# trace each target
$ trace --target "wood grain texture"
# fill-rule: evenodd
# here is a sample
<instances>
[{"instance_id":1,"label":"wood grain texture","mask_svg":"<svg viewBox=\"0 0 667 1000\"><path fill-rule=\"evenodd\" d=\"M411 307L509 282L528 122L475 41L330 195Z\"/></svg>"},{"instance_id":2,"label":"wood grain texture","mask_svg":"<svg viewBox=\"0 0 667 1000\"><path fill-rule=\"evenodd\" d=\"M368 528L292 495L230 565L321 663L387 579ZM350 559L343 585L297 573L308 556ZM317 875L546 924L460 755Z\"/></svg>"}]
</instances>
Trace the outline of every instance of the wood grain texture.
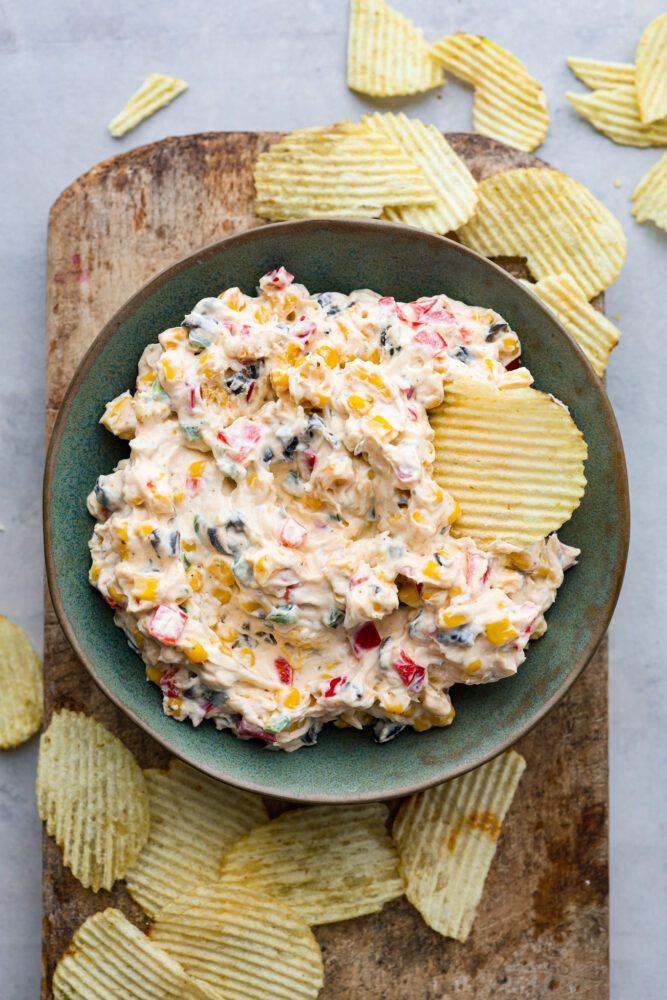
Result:
<instances>
[{"instance_id":1,"label":"wood grain texture","mask_svg":"<svg viewBox=\"0 0 667 1000\"><path fill-rule=\"evenodd\" d=\"M608 994L607 737L607 643L560 705L517 745L529 764L505 824L472 933L466 945L440 938L403 899L392 903L379 914L316 930L326 962L322 999L441 1000L446 997L521 1000L576 997L580 1000L603 1000ZM263 223L253 215L252 163L277 136L269 133L211 133L171 139L132 151L101 164L75 182L52 207L49 223L47 307L47 435L74 369L97 332L127 298L157 272L198 247ZM166 764L166 753L100 693L72 652L56 620L47 593L45 636L45 719L62 706L84 710L117 733L144 766ZM142 928L147 921L119 882L112 892L87 891L63 868L59 848L44 834L43 871L43 1000L49 1000L52 971L76 928L91 913L115 904ZM449 140L479 179L504 169L543 164L536 158L477 135L451 134ZM520 261L502 261L514 274L526 274Z\"/></svg>"}]
</instances>

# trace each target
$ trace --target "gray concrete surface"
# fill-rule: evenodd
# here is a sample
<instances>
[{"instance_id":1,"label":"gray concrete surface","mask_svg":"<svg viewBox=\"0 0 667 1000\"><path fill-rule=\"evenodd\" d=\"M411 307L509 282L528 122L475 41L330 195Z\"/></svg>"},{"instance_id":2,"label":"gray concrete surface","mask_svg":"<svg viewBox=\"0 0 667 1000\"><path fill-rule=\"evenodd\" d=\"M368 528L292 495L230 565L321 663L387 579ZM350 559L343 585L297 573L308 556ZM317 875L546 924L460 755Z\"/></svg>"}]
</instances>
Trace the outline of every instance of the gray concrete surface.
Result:
<instances>
[{"instance_id":1,"label":"gray concrete surface","mask_svg":"<svg viewBox=\"0 0 667 1000\"><path fill-rule=\"evenodd\" d=\"M219 129L285 129L359 115L374 104L348 91L345 82L346 0L306 0L278 3L267 0L89 1L12 0L0 5L1 189L0 297L2 302L0 400L0 611L24 627L37 648L41 648L42 574L40 499L43 447L46 226L49 206L66 185L97 162L131 147L176 134ZM475 0L445 4L438 0L396 0L399 7L422 25L430 41L459 28L492 36L525 61L544 86L551 102L552 125L540 154L590 187L620 218L628 235L628 261L606 300L625 333L609 367L609 390L624 437L631 485L633 521L632 546L625 585L611 629L611 939L613 1000L663 1000L667 976L666 865L667 809L664 792L667 776L665 637L666 536L665 389L667 235L649 225L637 226L630 215L629 194L660 151L616 146L576 116L563 96L567 89L583 89L568 71L564 59L571 54L630 61L643 26L664 9L658 0L563 0L559 3L514 4L506 0ZM40 959L40 831L33 790L37 747L36 741L0 758L0 995L7 1000L34 1000L38 994ZM184 77L192 86L184 96L119 142L110 138L105 126L151 70ZM470 129L471 92L450 80L441 94L390 102L446 130Z\"/></svg>"}]
</instances>

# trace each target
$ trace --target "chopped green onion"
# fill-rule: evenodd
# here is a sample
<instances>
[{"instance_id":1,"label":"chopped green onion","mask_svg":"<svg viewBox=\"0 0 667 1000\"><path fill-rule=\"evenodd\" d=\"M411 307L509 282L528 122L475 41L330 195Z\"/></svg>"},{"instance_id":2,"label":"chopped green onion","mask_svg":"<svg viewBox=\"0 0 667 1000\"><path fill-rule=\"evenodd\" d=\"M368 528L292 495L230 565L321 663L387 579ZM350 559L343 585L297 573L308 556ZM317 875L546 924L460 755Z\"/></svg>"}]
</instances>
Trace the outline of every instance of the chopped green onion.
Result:
<instances>
[{"instance_id":1,"label":"chopped green onion","mask_svg":"<svg viewBox=\"0 0 667 1000\"><path fill-rule=\"evenodd\" d=\"M180 428L186 440L191 441L195 440L200 437L200 433L199 428L195 425L190 425L181 423Z\"/></svg>"},{"instance_id":2,"label":"chopped green onion","mask_svg":"<svg viewBox=\"0 0 667 1000\"><path fill-rule=\"evenodd\" d=\"M251 583L253 576L253 566L245 559L243 555L237 555L232 565L232 571L237 578L242 584L247 586Z\"/></svg>"},{"instance_id":3,"label":"chopped green onion","mask_svg":"<svg viewBox=\"0 0 667 1000\"><path fill-rule=\"evenodd\" d=\"M154 400L166 400L170 398L157 377L152 384L151 389L151 395Z\"/></svg>"},{"instance_id":4,"label":"chopped green onion","mask_svg":"<svg viewBox=\"0 0 667 1000\"><path fill-rule=\"evenodd\" d=\"M290 723L290 718L287 716L282 716L273 721L271 721L264 727L267 732L278 733L284 730Z\"/></svg>"},{"instance_id":5,"label":"chopped green onion","mask_svg":"<svg viewBox=\"0 0 667 1000\"><path fill-rule=\"evenodd\" d=\"M193 523L195 532L199 535L200 529L202 525L202 519L199 514L195 514Z\"/></svg>"},{"instance_id":6,"label":"chopped green onion","mask_svg":"<svg viewBox=\"0 0 667 1000\"><path fill-rule=\"evenodd\" d=\"M298 606L289 603L276 606L272 611L267 614L266 620L279 624L284 624L289 625L294 624L298 621L299 615Z\"/></svg>"},{"instance_id":7,"label":"chopped green onion","mask_svg":"<svg viewBox=\"0 0 667 1000\"><path fill-rule=\"evenodd\" d=\"M283 489L291 495L297 497L301 496L303 489L303 483L298 473L294 471L290 471L283 482Z\"/></svg>"},{"instance_id":8,"label":"chopped green onion","mask_svg":"<svg viewBox=\"0 0 667 1000\"><path fill-rule=\"evenodd\" d=\"M335 629L341 624L345 617L344 613L341 609L335 608L327 612L325 619L325 625L330 628Z\"/></svg>"},{"instance_id":9,"label":"chopped green onion","mask_svg":"<svg viewBox=\"0 0 667 1000\"><path fill-rule=\"evenodd\" d=\"M190 347L196 350L206 350L211 344L211 340L206 338L200 329L191 329L188 338L188 343Z\"/></svg>"}]
</instances>

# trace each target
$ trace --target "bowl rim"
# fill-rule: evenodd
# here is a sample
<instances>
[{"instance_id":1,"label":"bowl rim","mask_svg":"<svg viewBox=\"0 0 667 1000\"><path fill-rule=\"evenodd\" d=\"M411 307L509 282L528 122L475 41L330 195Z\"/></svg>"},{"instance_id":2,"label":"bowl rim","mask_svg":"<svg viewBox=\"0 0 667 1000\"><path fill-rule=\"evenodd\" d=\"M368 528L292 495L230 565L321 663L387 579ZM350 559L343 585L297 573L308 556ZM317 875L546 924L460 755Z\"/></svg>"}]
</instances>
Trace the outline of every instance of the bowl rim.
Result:
<instances>
[{"instance_id":1,"label":"bowl rim","mask_svg":"<svg viewBox=\"0 0 667 1000\"><path fill-rule=\"evenodd\" d=\"M259 225L197 249L155 274L115 311L89 346L78 365L60 404L48 443L44 470L42 500L44 551L47 584L58 622L77 657L101 692L135 724L172 755L216 780L268 797L313 804L336 804L380 801L407 796L462 775L503 753L534 728L562 699L590 662L606 634L622 587L630 540L630 509L627 470L621 435L604 383L596 373L580 346L560 321L529 288L498 264L455 240L411 226L375 219L316 218ZM245 778L230 778L174 746L168 738L160 736L128 704L111 692L96 671L94 664L84 651L65 609L56 571L49 511L53 489L53 476L66 421L81 384L101 351L122 324L144 301L182 271L225 250L275 232L306 232L324 227L371 234L380 230L392 231L404 238L409 234L414 239L446 244L459 253L480 262L529 297L570 342L583 365L587 380L597 392L611 441L610 456L619 507L618 550L610 589L602 606L597 625L578 660L560 685L531 716L491 750L476 757L473 762L446 769L448 777L443 777L443 768L438 768L426 779L384 792L377 791L333 794L291 794Z\"/></svg>"}]
</instances>

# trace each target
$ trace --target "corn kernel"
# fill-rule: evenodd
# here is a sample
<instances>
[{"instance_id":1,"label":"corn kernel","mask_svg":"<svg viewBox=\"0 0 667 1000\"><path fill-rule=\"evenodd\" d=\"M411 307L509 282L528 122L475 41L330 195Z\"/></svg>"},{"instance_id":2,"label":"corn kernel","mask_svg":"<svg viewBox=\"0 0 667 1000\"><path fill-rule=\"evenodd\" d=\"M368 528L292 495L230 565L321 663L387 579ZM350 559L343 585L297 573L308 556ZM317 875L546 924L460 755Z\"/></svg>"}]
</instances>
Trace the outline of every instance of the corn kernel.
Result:
<instances>
[{"instance_id":1,"label":"corn kernel","mask_svg":"<svg viewBox=\"0 0 667 1000\"><path fill-rule=\"evenodd\" d=\"M398 591L399 601L412 607L417 607L420 603L421 599L415 583L411 581L404 581L399 584Z\"/></svg>"},{"instance_id":2,"label":"corn kernel","mask_svg":"<svg viewBox=\"0 0 667 1000\"><path fill-rule=\"evenodd\" d=\"M241 608L248 613L252 613L256 611L261 609L262 605L255 601L246 601L241 603Z\"/></svg>"},{"instance_id":3,"label":"corn kernel","mask_svg":"<svg viewBox=\"0 0 667 1000\"><path fill-rule=\"evenodd\" d=\"M186 656L191 662L196 663L205 662L208 658L208 653L204 646L198 642L195 642L193 646L185 649L184 651Z\"/></svg>"},{"instance_id":4,"label":"corn kernel","mask_svg":"<svg viewBox=\"0 0 667 1000\"><path fill-rule=\"evenodd\" d=\"M175 503L179 503L184 499L184 495L183 491L178 491L173 494L173 502Z\"/></svg>"},{"instance_id":5,"label":"corn kernel","mask_svg":"<svg viewBox=\"0 0 667 1000\"><path fill-rule=\"evenodd\" d=\"M189 467L189 476L193 478L198 478L202 476L205 467L207 463L206 460L202 460L191 463Z\"/></svg>"},{"instance_id":6,"label":"corn kernel","mask_svg":"<svg viewBox=\"0 0 667 1000\"><path fill-rule=\"evenodd\" d=\"M231 643L235 640L238 634L236 630L232 627L223 624L219 624L216 630L218 635L224 642Z\"/></svg>"},{"instance_id":7,"label":"corn kernel","mask_svg":"<svg viewBox=\"0 0 667 1000\"><path fill-rule=\"evenodd\" d=\"M478 670L479 670L482 665L481 659L478 659L471 662L467 665L465 669L467 674L474 674Z\"/></svg>"},{"instance_id":8,"label":"corn kernel","mask_svg":"<svg viewBox=\"0 0 667 1000\"><path fill-rule=\"evenodd\" d=\"M114 602L120 605L124 605L126 601L125 595L112 585L108 585L107 590L109 595Z\"/></svg>"},{"instance_id":9,"label":"corn kernel","mask_svg":"<svg viewBox=\"0 0 667 1000\"><path fill-rule=\"evenodd\" d=\"M446 611L442 616L443 625L449 628L453 628L461 625L467 623L467 618L465 614L458 613L450 611Z\"/></svg>"},{"instance_id":10,"label":"corn kernel","mask_svg":"<svg viewBox=\"0 0 667 1000\"><path fill-rule=\"evenodd\" d=\"M162 676L162 670L156 666L149 666L146 672L147 678L155 683L159 684Z\"/></svg>"},{"instance_id":11,"label":"corn kernel","mask_svg":"<svg viewBox=\"0 0 667 1000\"><path fill-rule=\"evenodd\" d=\"M429 730L431 727L431 723L424 719L416 719L414 725L414 729L418 732Z\"/></svg>"},{"instance_id":12,"label":"corn kernel","mask_svg":"<svg viewBox=\"0 0 667 1000\"><path fill-rule=\"evenodd\" d=\"M135 626L132 631L135 640L140 650L143 650L145 646L145 638L136 626Z\"/></svg>"},{"instance_id":13,"label":"corn kernel","mask_svg":"<svg viewBox=\"0 0 667 1000\"><path fill-rule=\"evenodd\" d=\"M371 409L371 401L358 395L353 394L348 397L347 403L348 408L360 414L365 414Z\"/></svg>"},{"instance_id":14,"label":"corn kernel","mask_svg":"<svg viewBox=\"0 0 667 1000\"><path fill-rule=\"evenodd\" d=\"M453 523L460 516L461 512L460 506L459 506L458 502L454 501L454 508L450 514L448 518L448 524Z\"/></svg>"},{"instance_id":15,"label":"corn kernel","mask_svg":"<svg viewBox=\"0 0 667 1000\"><path fill-rule=\"evenodd\" d=\"M165 710L171 714L176 714L180 712L182 705L182 698L167 698L165 705Z\"/></svg>"},{"instance_id":16,"label":"corn kernel","mask_svg":"<svg viewBox=\"0 0 667 1000\"><path fill-rule=\"evenodd\" d=\"M340 361L340 353L327 345L322 345L314 352L318 355L322 357L326 365L331 369L335 368Z\"/></svg>"},{"instance_id":17,"label":"corn kernel","mask_svg":"<svg viewBox=\"0 0 667 1000\"><path fill-rule=\"evenodd\" d=\"M244 647L239 649L239 653L245 655L248 659L252 667L255 663L255 655L253 651L246 647Z\"/></svg>"},{"instance_id":18,"label":"corn kernel","mask_svg":"<svg viewBox=\"0 0 667 1000\"><path fill-rule=\"evenodd\" d=\"M159 581L159 577L139 577L136 585L132 592L133 595L136 599L151 602L156 600Z\"/></svg>"},{"instance_id":19,"label":"corn kernel","mask_svg":"<svg viewBox=\"0 0 667 1000\"><path fill-rule=\"evenodd\" d=\"M495 645L500 646L519 636L519 631L513 626L508 617L504 617L498 621L487 624L485 630L487 638Z\"/></svg>"},{"instance_id":20,"label":"corn kernel","mask_svg":"<svg viewBox=\"0 0 667 1000\"><path fill-rule=\"evenodd\" d=\"M290 343L287 348L285 354L286 358L289 363L293 364L299 359L303 360L302 356L302 352L300 346L294 343Z\"/></svg>"},{"instance_id":21,"label":"corn kernel","mask_svg":"<svg viewBox=\"0 0 667 1000\"><path fill-rule=\"evenodd\" d=\"M208 572L222 583L228 586L233 585L235 578L230 566L223 559L212 559L208 565Z\"/></svg>"},{"instance_id":22,"label":"corn kernel","mask_svg":"<svg viewBox=\"0 0 667 1000\"><path fill-rule=\"evenodd\" d=\"M423 569L423 575L431 579L440 579L440 571L441 567L434 560L429 560L425 567Z\"/></svg>"},{"instance_id":23,"label":"corn kernel","mask_svg":"<svg viewBox=\"0 0 667 1000\"><path fill-rule=\"evenodd\" d=\"M375 424L383 431L385 435L392 432L394 429L390 422L380 415L376 415L371 418L371 422Z\"/></svg>"},{"instance_id":24,"label":"corn kernel","mask_svg":"<svg viewBox=\"0 0 667 1000\"><path fill-rule=\"evenodd\" d=\"M91 570L91 577L92 581L97 581L99 577L101 570L101 563L93 563Z\"/></svg>"},{"instance_id":25,"label":"corn kernel","mask_svg":"<svg viewBox=\"0 0 667 1000\"><path fill-rule=\"evenodd\" d=\"M197 541L191 541L185 540L181 539L181 547L186 551L194 551L197 546Z\"/></svg>"},{"instance_id":26,"label":"corn kernel","mask_svg":"<svg viewBox=\"0 0 667 1000\"><path fill-rule=\"evenodd\" d=\"M220 604L225 605L231 600L232 592L228 587L212 587L212 595Z\"/></svg>"},{"instance_id":27,"label":"corn kernel","mask_svg":"<svg viewBox=\"0 0 667 1000\"><path fill-rule=\"evenodd\" d=\"M199 592L202 588L203 582L201 573L198 568L193 568L188 571L187 576L188 582L191 588L195 592Z\"/></svg>"},{"instance_id":28,"label":"corn kernel","mask_svg":"<svg viewBox=\"0 0 667 1000\"><path fill-rule=\"evenodd\" d=\"M323 502L317 498L305 492L302 498L301 498L304 505L310 509L316 511L321 510L323 506Z\"/></svg>"},{"instance_id":29,"label":"corn kernel","mask_svg":"<svg viewBox=\"0 0 667 1000\"><path fill-rule=\"evenodd\" d=\"M171 381L182 378L183 374L181 369L175 366L167 359L163 359L163 368L166 378Z\"/></svg>"},{"instance_id":30,"label":"corn kernel","mask_svg":"<svg viewBox=\"0 0 667 1000\"><path fill-rule=\"evenodd\" d=\"M493 360L489 358L486 358L484 362L489 371L492 373L495 371L495 368Z\"/></svg>"},{"instance_id":31,"label":"corn kernel","mask_svg":"<svg viewBox=\"0 0 667 1000\"><path fill-rule=\"evenodd\" d=\"M283 702L286 708L294 708L299 705L301 698L298 690L294 687L290 687L286 696L284 697Z\"/></svg>"},{"instance_id":32,"label":"corn kernel","mask_svg":"<svg viewBox=\"0 0 667 1000\"><path fill-rule=\"evenodd\" d=\"M288 372L278 369L274 369L270 375L270 381L275 390L287 390L289 383L289 376Z\"/></svg>"}]
</instances>

